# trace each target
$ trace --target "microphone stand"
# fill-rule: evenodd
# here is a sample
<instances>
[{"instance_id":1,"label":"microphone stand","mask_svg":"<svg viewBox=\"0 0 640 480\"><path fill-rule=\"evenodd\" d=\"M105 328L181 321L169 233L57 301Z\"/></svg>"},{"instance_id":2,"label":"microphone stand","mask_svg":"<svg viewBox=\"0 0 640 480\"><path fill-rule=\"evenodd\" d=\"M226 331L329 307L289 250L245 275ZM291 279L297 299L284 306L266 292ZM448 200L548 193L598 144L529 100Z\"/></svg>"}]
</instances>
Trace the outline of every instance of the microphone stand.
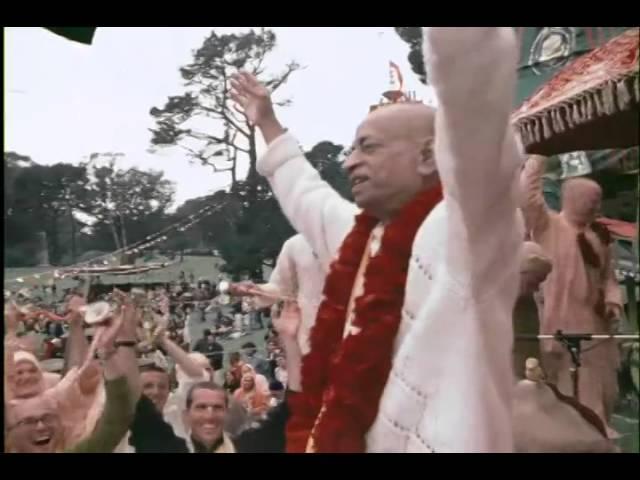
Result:
<instances>
[{"instance_id":1,"label":"microphone stand","mask_svg":"<svg viewBox=\"0 0 640 480\"><path fill-rule=\"evenodd\" d=\"M582 346L581 342L586 341L611 339L630 340L640 341L640 335L636 334L632 334L626 335L622 334L618 335L604 334L592 334L588 333L582 334L566 334L559 330L553 335L544 334L538 335L516 335L516 339L521 340L553 339L565 346L571 356L572 364L570 371L572 381L573 395L576 400L579 400L579 369L581 366L581 360Z\"/></svg>"}]
</instances>

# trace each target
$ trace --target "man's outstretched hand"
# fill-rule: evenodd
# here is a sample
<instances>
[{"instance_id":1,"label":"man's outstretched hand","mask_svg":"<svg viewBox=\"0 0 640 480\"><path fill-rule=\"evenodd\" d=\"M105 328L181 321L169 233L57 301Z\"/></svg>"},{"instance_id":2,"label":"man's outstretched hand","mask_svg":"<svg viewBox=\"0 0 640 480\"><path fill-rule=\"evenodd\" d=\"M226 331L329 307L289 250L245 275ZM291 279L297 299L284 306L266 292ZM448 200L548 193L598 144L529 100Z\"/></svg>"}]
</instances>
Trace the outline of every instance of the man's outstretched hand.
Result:
<instances>
[{"instance_id":1,"label":"man's outstretched hand","mask_svg":"<svg viewBox=\"0 0 640 480\"><path fill-rule=\"evenodd\" d=\"M295 340L301 323L301 311L296 302L285 302L283 309L278 318L273 318L273 323L278 334L289 339Z\"/></svg>"},{"instance_id":2,"label":"man's outstretched hand","mask_svg":"<svg viewBox=\"0 0 640 480\"><path fill-rule=\"evenodd\" d=\"M239 108L252 124L259 126L275 117L269 90L257 80L255 76L247 72L241 72L233 75L231 81L231 97L237 104Z\"/></svg>"},{"instance_id":3,"label":"man's outstretched hand","mask_svg":"<svg viewBox=\"0 0 640 480\"><path fill-rule=\"evenodd\" d=\"M247 72L239 72L238 74L234 74L231 79L231 90L230 95L233 100L237 104L236 109L245 115L250 123L257 126L261 131L267 144L269 143L286 131L277 120L273 107L269 90L257 80L255 76Z\"/></svg>"},{"instance_id":4,"label":"man's outstretched hand","mask_svg":"<svg viewBox=\"0 0 640 480\"><path fill-rule=\"evenodd\" d=\"M253 282L249 281L242 281L240 282L234 282L229 285L228 294L235 296L250 296L255 294L255 292L258 288Z\"/></svg>"}]
</instances>

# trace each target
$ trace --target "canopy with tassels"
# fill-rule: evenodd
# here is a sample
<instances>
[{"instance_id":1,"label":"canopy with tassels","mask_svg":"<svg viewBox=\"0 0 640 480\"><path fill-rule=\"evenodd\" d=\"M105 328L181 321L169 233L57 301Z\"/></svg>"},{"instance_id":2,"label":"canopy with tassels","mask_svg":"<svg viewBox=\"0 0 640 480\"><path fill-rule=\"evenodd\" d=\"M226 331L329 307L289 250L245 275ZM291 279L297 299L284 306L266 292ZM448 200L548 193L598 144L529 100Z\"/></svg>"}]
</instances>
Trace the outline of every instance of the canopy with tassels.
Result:
<instances>
[{"instance_id":1,"label":"canopy with tassels","mask_svg":"<svg viewBox=\"0 0 640 480\"><path fill-rule=\"evenodd\" d=\"M638 69L639 28L631 28L600 47L578 58L559 71L549 82L545 84L513 114L512 120L520 132L526 151L547 156L566 152L612 148L628 148L639 144L639 105L640 99Z\"/></svg>"}]
</instances>

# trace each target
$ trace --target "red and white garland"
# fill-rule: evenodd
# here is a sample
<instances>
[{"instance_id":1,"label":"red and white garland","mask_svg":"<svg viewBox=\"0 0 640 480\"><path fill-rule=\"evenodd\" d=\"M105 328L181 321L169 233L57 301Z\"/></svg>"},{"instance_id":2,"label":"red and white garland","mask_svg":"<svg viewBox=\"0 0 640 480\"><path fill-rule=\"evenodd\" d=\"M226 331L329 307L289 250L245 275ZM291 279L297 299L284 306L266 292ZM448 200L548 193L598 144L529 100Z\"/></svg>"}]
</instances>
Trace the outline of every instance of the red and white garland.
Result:
<instances>
[{"instance_id":1,"label":"red and white garland","mask_svg":"<svg viewBox=\"0 0 640 480\"><path fill-rule=\"evenodd\" d=\"M355 302L353 326L360 329L360 333L343 338L348 306L357 273L372 231L379 221L365 212L357 216L355 226L344 241L337 259L333 262L324 287L324 299L319 309L315 325L311 333L311 351L303 358L302 373L302 393L290 397L291 418L287 426L287 452L305 452L308 440L312 436L315 451L321 453L337 452L352 453L366 452L365 436L376 417L381 396L391 368L393 345L400 323L413 240L420 225L442 198L442 192L439 186L420 194L405 206L385 228L379 253L371 258L364 275L364 292Z\"/></svg>"}]
</instances>

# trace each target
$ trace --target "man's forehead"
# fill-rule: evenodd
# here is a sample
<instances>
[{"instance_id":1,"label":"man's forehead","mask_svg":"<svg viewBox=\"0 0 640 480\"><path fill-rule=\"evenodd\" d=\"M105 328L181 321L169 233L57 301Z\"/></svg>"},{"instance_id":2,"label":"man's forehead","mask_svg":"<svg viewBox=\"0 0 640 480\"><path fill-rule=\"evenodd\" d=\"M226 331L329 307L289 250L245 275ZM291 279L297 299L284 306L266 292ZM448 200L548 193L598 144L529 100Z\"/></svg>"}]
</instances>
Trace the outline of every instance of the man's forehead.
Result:
<instances>
[{"instance_id":1,"label":"man's forehead","mask_svg":"<svg viewBox=\"0 0 640 480\"><path fill-rule=\"evenodd\" d=\"M198 389L193 392L193 404L208 404L206 405L215 404L225 404L225 392L218 390L202 389Z\"/></svg>"},{"instance_id":2,"label":"man's forehead","mask_svg":"<svg viewBox=\"0 0 640 480\"><path fill-rule=\"evenodd\" d=\"M432 130L435 118L435 110L431 107L421 104L394 104L396 105L385 106L370 112L356 130L356 141L358 142L367 137L388 137L396 135L402 135L414 130L419 131Z\"/></svg>"},{"instance_id":3,"label":"man's forehead","mask_svg":"<svg viewBox=\"0 0 640 480\"><path fill-rule=\"evenodd\" d=\"M169 380L169 376L168 372L163 372L152 370L148 370L140 372L140 376L143 381L163 381L161 380L167 381Z\"/></svg>"},{"instance_id":4,"label":"man's forehead","mask_svg":"<svg viewBox=\"0 0 640 480\"><path fill-rule=\"evenodd\" d=\"M39 416L48 413L52 413L56 411L56 406L54 401L46 397L39 396L37 397L24 400L14 401L11 402L8 409L8 416L15 421L17 421L29 416Z\"/></svg>"}]
</instances>

